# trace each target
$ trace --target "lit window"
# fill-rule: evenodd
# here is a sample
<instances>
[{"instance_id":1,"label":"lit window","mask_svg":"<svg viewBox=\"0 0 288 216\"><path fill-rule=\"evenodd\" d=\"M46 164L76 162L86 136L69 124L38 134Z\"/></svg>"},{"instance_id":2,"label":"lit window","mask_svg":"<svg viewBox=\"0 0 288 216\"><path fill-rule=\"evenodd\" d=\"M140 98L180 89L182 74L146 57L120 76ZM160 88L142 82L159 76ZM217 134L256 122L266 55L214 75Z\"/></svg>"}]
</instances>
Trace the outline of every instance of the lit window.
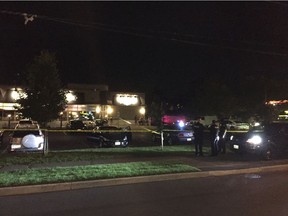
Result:
<instances>
[{"instance_id":1,"label":"lit window","mask_svg":"<svg viewBox=\"0 0 288 216\"><path fill-rule=\"evenodd\" d=\"M117 94L116 97L116 101L120 104L128 106L131 105L137 105L139 102L138 97L137 95L123 94Z\"/></svg>"}]
</instances>

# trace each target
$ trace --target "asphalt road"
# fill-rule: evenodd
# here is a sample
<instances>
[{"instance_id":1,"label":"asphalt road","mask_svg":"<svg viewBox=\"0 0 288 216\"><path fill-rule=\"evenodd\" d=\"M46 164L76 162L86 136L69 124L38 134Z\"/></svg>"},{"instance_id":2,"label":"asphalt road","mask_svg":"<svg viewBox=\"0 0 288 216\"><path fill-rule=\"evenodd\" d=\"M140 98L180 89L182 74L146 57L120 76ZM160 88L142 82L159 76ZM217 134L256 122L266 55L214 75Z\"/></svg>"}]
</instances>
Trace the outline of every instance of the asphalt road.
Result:
<instances>
[{"instance_id":1,"label":"asphalt road","mask_svg":"<svg viewBox=\"0 0 288 216\"><path fill-rule=\"evenodd\" d=\"M133 216L131 215L144 216L173 216L178 215L185 216L198 215L213 216L217 215L226 216L251 216L260 215L264 216L269 215L286 216L288 212L287 200L288 198L288 190L287 186L288 176L285 172L254 173L223 176L212 176L208 177L183 179L155 182L120 185L116 186L94 187L93 188L36 194L0 197L0 207L1 215L10 216L30 216L34 215L51 216L80 216L99 215L103 216L118 215Z\"/></svg>"}]
</instances>

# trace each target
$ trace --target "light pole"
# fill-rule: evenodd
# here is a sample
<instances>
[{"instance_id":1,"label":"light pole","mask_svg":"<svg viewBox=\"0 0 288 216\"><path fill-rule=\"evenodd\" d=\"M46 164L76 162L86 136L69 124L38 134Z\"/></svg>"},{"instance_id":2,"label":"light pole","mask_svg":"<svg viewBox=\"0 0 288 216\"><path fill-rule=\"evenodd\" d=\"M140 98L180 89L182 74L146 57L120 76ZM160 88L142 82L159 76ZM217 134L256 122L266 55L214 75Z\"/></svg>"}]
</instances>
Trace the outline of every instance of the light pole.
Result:
<instances>
[{"instance_id":1,"label":"light pole","mask_svg":"<svg viewBox=\"0 0 288 216\"><path fill-rule=\"evenodd\" d=\"M10 130L11 122L11 114L9 114L7 115L8 119L8 127Z\"/></svg>"},{"instance_id":2,"label":"light pole","mask_svg":"<svg viewBox=\"0 0 288 216\"><path fill-rule=\"evenodd\" d=\"M60 112L60 129L62 129L63 117L63 112Z\"/></svg>"}]
</instances>

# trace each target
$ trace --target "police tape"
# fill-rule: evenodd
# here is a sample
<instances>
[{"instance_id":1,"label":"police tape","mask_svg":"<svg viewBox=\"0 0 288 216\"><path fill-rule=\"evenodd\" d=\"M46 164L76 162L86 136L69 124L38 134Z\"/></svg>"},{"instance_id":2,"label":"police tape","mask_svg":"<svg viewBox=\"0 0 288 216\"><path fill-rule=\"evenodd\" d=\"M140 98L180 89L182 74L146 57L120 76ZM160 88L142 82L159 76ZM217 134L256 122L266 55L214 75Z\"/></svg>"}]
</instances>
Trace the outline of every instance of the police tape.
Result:
<instances>
[{"instance_id":1,"label":"police tape","mask_svg":"<svg viewBox=\"0 0 288 216\"><path fill-rule=\"evenodd\" d=\"M50 132L54 132L61 133L61 132L66 133L92 133L109 132L113 132L117 133L122 132L126 133L133 132L152 132L153 130L148 129L130 130L76 130L58 129L40 129L30 128L22 129L24 128L18 129L2 129L4 128L0 129L0 130L2 133L6 131L14 132L15 131L36 131L38 130Z\"/></svg>"},{"instance_id":2,"label":"police tape","mask_svg":"<svg viewBox=\"0 0 288 216\"><path fill-rule=\"evenodd\" d=\"M39 130L48 132L52 132L75 133L94 133L109 132L113 132L117 133L122 132L144 133L148 133L146 132L153 133L159 133L160 135L161 131L159 130L155 130L146 128L142 129L135 129L127 130L129 129L111 130L85 130L77 129L79 130L63 129L46 129L30 128L12 129L2 128L1 130L0 128L0 132L11 131L32 131ZM166 130L162 130L162 132L193 132L193 130L170 130L164 129ZM246 133L249 131L247 130L227 130L226 133ZM205 133L209 133L209 130L204 130Z\"/></svg>"}]
</instances>

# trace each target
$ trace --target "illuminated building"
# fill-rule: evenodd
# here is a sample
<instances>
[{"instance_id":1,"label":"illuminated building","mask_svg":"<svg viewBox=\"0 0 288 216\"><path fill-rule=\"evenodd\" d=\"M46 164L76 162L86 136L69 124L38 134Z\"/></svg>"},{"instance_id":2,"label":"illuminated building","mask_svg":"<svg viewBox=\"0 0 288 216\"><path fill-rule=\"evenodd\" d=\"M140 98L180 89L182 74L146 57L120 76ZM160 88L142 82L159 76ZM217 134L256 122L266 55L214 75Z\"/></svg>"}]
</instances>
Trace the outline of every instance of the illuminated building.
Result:
<instances>
[{"instance_id":1,"label":"illuminated building","mask_svg":"<svg viewBox=\"0 0 288 216\"><path fill-rule=\"evenodd\" d=\"M128 120L134 119L135 115L145 115L145 93L125 92L110 92L107 85L76 84L71 83L67 85L65 90L66 94L66 98L68 102L65 111L61 115L61 119L65 121L75 118L85 117L89 115L96 119L101 118L115 118L113 119L122 118ZM14 102L19 98L19 92L21 92L21 88L13 86L6 86L0 85L0 110L2 115L0 116L1 120L5 120L10 113L12 120L18 120L17 118L18 114L13 106L18 105Z\"/></svg>"}]
</instances>

